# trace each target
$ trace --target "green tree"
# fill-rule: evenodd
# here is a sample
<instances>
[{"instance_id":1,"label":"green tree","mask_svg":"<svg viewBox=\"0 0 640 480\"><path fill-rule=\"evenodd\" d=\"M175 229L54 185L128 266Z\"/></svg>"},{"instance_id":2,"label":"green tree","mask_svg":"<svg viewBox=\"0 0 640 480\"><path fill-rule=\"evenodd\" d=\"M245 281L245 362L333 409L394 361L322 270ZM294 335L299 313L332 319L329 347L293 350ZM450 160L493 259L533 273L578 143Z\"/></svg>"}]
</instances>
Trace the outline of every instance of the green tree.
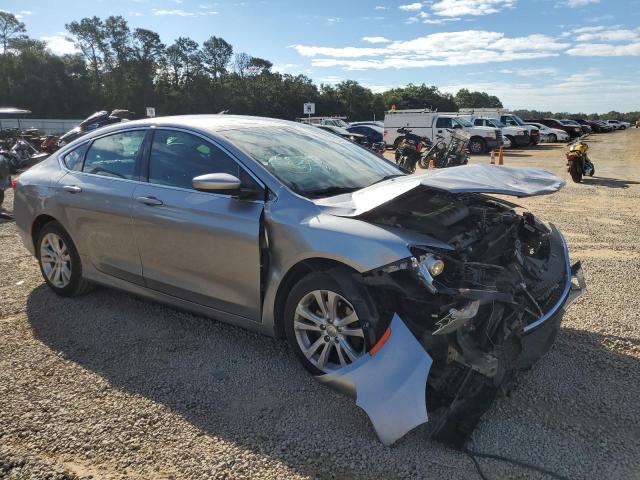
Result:
<instances>
[{"instance_id":1,"label":"green tree","mask_svg":"<svg viewBox=\"0 0 640 480\"><path fill-rule=\"evenodd\" d=\"M12 41L26 37L22 34L26 32L26 27L24 23L19 21L14 14L0 10L0 43L2 44L3 52L2 50L3 55L6 55L7 51L11 46Z\"/></svg>"},{"instance_id":2,"label":"green tree","mask_svg":"<svg viewBox=\"0 0 640 480\"><path fill-rule=\"evenodd\" d=\"M216 79L227 73L227 69L231 60L233 53L233 47L221 37L212 36L203 43L202 53L203 61L206 71Z\"/></svg>"}]
</instances>

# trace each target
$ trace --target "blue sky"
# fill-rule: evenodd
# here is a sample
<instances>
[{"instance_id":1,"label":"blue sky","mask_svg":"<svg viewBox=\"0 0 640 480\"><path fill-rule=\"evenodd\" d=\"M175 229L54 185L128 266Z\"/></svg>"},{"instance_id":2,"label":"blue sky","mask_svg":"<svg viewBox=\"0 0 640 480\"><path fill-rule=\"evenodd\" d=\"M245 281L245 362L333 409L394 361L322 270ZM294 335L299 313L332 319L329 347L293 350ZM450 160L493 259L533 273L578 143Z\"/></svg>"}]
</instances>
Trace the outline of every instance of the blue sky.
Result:
<instances>
[{"instance_id":1,"label":"blue sky","mask_svg":"<svg viewBox=\"0 0 640 480\"><path fill-rule=\"evenodd\" d=\"M462 87L484 90L501 98L506 107L595 112L640 110L640 0L432 0L423 2L380 0L323 1L281 0L209 1L205 0L95 0L81 1L59 0L0 0L0 9L20 15L32 37L46 39L53 51L66 52L74 48L65 38L64 24L87 16L123 15L132 26L156 30L167 45L179 36L189 36L200 43L212 35L224 37L236 50L271 60L280 72L305 74L318 83L334 83L351 78L377 91L411 83L433 84L451 93Z\"/></svg>"}]
</instances>

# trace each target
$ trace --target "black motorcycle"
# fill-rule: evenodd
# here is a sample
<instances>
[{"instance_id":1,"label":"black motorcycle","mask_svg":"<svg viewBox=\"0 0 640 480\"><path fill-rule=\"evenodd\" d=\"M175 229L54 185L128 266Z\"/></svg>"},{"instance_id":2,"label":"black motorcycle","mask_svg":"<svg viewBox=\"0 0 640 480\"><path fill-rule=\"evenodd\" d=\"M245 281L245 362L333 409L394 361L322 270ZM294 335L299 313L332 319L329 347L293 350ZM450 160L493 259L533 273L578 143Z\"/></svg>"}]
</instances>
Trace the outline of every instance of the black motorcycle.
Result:
<instances>
[{"instance_id":1,"label":"black motorcycle","mask_svg":"<svg viewBox=\"0 0 640 480\"><path fill-rule=\"evenodd\" d=\"M414 173L416 169L416 165L421 161L423 156L422 151L432 148L432 142L426 137L422 137L412 133L412 130L402 127L396 131L404 136L395 153L395 161L399 168L408 173Z\"/></svg>"},{"instance_id":2,"label":"black motorcycle","mask_svg":"<svg viewBox=\"0 0 640 480\"><path fill-rule=\"evenodd\" d=\"M125 121L127 121L135 114L127 110L117 109L110 113L107 111L100 111L93 114L84 120L77 126L60 137L59 138L56 143L58 149L78 138L100 127Z\"/></svg>"}]
</instances>

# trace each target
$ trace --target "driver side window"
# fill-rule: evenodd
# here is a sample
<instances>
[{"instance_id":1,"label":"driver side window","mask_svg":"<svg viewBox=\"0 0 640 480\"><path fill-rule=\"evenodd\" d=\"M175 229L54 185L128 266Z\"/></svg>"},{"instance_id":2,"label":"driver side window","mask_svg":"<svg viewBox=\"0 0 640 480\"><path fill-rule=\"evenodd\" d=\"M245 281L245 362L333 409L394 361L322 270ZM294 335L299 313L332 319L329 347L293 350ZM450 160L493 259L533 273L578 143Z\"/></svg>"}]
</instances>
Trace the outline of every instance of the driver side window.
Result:
<instances>
[{"instance_id":1,"label":"driver side window","mask_svg":"<svg viewBox=\"0 0 640 480\"><path fill-rule=\"evenodd\" d=\"M452 120L451 118L441 117L442 118L438 118L436 124L436 128L452 128Z\"/></svg>"},{"instance_id":2,"label":"driver side window","mask_svg":"<svg viewBox=\"0 0 640 480\"><path fill-rule=\"evenodd\" d=\"M220 149L202 138L188 133L179 131L158 129L154 134L149 163L149 174L148 179L149 183L192 189L192 179L201 175L215 173L227 173L239 178L240 169L236 161Z\"/></svg>"}]
</instances>

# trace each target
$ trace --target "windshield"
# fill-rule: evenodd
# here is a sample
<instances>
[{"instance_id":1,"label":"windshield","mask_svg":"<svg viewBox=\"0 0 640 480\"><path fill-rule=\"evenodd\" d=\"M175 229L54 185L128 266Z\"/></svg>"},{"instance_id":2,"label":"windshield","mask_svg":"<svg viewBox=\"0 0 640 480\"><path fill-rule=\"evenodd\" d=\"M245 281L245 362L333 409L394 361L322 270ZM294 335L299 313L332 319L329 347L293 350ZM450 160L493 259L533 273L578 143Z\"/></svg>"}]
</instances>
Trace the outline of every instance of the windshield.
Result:
<instances>
[{"instance_id":1,"label":"windshield","mask_svg":"<svg viewBox=\"0 0 640 480\"><path fill-rule=\"evenodd\" d=\"M524 121L518 116L516 115L512 115L512 117L516 122L518 125L523 126L525 125Z\"/></svg>"},{"instance_id":2,"label":"windshield","mask_svg":"<svg viewBox=\"0 0 640 480\"><path fill-rule=\"evenodd\" d=\"M349 126L346 122L340 119L327 119L323 120L323 125L330 125L347 129Z\"/></svg>"},{"instance_id":3,"label":"windshield","mask_svg":"<svg viewBox=\"0 0 640 480\"><path fill-rule=\"evenodd\" d=\"M473 127L473 124L472 124L468 121L462 118L458 117L457 117L453 119L452 119L454 123L457 123L464 127Z\"/></svg>"},{"instance_id":4,"label":"windshield","mask_svg":"<svg viewBox=\"0 0 640 480\"><path fill-rule=\"evenodd\" d=\"M488 119L487 122L490 125L497 128L504 128L507 126L498 120L492 119Z\"/></svg>"},{"instance_id":5,"label":"windshield","mask_svg":"<svg viewBox=\"0 0 640 480\"><path fill-rule=\"evenodd\" d=\"M404 175L398 168L371 152L349 141L317 128L307 126L270 125L229 130L219 132L263 166L282 182L297 193L309 197L325 197L357 190L390 177Z\"/></svg>"}]
</instances>

